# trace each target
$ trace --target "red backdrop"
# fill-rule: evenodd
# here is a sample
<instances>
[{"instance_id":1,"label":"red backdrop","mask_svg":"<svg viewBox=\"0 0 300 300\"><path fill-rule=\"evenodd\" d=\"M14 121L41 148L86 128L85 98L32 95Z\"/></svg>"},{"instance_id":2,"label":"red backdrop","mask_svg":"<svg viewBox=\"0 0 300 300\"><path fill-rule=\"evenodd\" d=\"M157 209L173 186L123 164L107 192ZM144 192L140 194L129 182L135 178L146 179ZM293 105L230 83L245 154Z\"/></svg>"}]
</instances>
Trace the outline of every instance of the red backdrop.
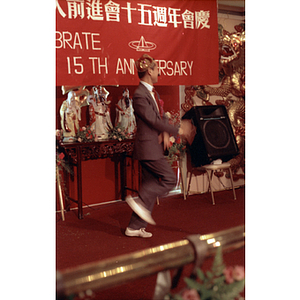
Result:
<instances>
[{"instance_id":1,"label":"red backdrop","mask_svg":"<svg viewBox=\"0 0 300 300\"><path fill-rule=\"evenodd\" d=\"M90 0L80 0L74 1L56 0L56 41L57 71L57 85L75 85L79 86L88 85L136 85L138 81L134 65L134 61L145 52L157 60L162 74L158 85L173 85L214 84L218 83L218 39L217 6L216 0L186 1L161 1L151 0L147 1L109 0L100 1Z\"/></svg>"}]
</instances>

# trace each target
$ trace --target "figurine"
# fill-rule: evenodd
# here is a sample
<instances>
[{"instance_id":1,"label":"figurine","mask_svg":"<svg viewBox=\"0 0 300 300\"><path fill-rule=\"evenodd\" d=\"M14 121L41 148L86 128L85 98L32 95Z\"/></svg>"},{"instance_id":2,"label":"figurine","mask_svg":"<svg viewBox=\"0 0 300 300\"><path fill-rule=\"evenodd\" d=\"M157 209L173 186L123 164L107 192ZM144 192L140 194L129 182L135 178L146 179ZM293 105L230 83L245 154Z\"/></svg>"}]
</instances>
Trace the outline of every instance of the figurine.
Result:
<instances>
[{"instance_id":1,"label":"figurine","mask_svg":"<svg viewBox=\"0 0 300 300\"><path fill-rule=\"evenodd\" d=\"M61 121L61 125L63 132L63 138L64 136L63 142L72 142L76 141L76 135L79 129L79 122L81 119L81 108L79 104L76 100L76 94L73 90L68 93L68 98L62 104L60 110Z\"/></svg>"},{"instance_id":2,"label":"figurine","mask_svg":"<svg viewBox=\"0 0 300 300\"><path fill-rule=\"evenodd\" d=\"M95 112L96 106L95 99L93 95L89 95L87 99L87 102L89 106L89 124L92 131L95 131L96 121L96 116Z\"/></svg>"},{"instance_id":3,"label":"figurine","mask_svg":"<svg viewBox=\"0 0 300 300\"><path fill-rule=\"evenodd\" d=\"M108 105L109 105L111 101L107 101L107 97L109 93L106 89L100 86L99 90L98 91L97 87L93 87L94 95L96 102L95 109L94 107L96 119L95 124L95 130L96 138L99 140L108 138L108 134L111 128L113 128L110 117L110 110Z\"/></svg>"},{"instance_id":4,"label":"figurine","mask_svg":"<svg viewBox=\"0 0 300 300\"><path fill-rule=\"evenodd\" d=\"M134 111L132 103L132 99L130 99L129 94L129 90L126 88L123 92L123 98L119 100L118 104L116 106L116 115L115 126L119 126L120 128L124 128L124 131L130 136L131 136L135 133L136 129L136 122L134 114Z\"/></svg>"}]
</instances>

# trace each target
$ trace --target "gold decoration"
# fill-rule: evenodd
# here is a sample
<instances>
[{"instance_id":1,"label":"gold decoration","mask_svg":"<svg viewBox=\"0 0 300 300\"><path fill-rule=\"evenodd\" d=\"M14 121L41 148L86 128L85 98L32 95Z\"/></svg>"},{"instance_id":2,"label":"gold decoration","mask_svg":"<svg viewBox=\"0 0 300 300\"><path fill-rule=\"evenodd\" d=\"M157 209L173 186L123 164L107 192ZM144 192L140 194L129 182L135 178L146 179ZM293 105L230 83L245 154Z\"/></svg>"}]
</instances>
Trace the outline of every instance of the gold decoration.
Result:
<instances>
[{"instance_id":1,"label":"gold decoration","mask_svg":"<svg viewBox=\"0 0 300 300\"><path fill-rule=\"evenodd\" d=\"M242 97L240 100L236 101L234 101L227 111L228 111L228 115L231 122L234 127L245 127L245 102Z\"/></svg>"},{"instance_id":2,"label":"gold decoration","mask_svg":"<svg viewBox=\"0 0 300 300\"><path fill-rule=\"evenodd\" d=\"M241 98L237 101L234 101L227 109L228 115L234 130L234 132L239 150L239 154L228 162L232 163L231 164L231 168L233 172L233 177L237 178L236 174L239 168L243 168L242 169L245 174L245 102L243 98Z\"/></svg>"}]
</instances>

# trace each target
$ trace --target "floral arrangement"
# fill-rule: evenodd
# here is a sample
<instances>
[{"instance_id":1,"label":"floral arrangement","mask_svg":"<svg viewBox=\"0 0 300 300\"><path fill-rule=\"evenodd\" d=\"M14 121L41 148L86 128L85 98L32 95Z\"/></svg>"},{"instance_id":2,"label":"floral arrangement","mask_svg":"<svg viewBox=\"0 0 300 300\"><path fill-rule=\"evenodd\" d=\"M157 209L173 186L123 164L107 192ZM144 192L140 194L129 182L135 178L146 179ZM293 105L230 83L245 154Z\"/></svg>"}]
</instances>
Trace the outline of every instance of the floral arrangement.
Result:
<instances>
[{"instance_id":1,"label":"floral arrangement","mask_svg":"<svg viewBox=\"0 0 300 300\"><path fill-rule=\"evenodd\" d=\"M132 137L132 134L128 133L124 128L119 125L118 125L115 127L110 129L109 133L108 134L109 139L111 139L121 141L128 138Z\"/></svg>"},{"instance_id":2,"label":"floral arrangement","mask_svg":"<svg viewBox=\"0 0 300 300\"><path fill-rule=\"evenodd\" d=\"M174 161L179 161L180 158L185 154L186 150L186 145L182 142L180 137L178 137L175 139L172 135L170 138L170 147L169 149L167 158L170 164L172 165Z\"/></svg>"},{"instance_id":3,"label":"floral arrangement","mask_svg":"<svg viewBox=\"0 0 300 300\"><path fill-rule=\"evenodd\" d=\"M225 300L244 299L239 294L244 290L245 282L245 276L244 267L240 266L230 267L226 267L223 263L222 248L218 247L216 255L212 266L212 270L205 273L198 268L197 271L197 278L194 280L190 278L184 278L187 286L180 294L172 295L170 294L165 297L165 300Z\"/></svg>"},{"instance_id":4,"label":"floral arrangement","mask_svg":"<svg viewBox=\"0 0 300 300\"><path fill-rule=\"evenodd\" d=\"M170 146L167 158L170 164L173 165L174 161L177 161L184 155L186 151L186 147L185 142L184 144L179 136L176 137L172 136L170 138ZM179 112L176 112L172 111L170 112L166 112L165 114L168 118L169 119L169 123L175 126L179 127L180 125L180 116Z\"/></svg>"},{"instance_id":5,"label":"floral arrangement","mask_svg":"<svg viewBox=\"0 0 300 300\"><path fill-rule=\"evenodd\" d=\"M78 142L82 142L85 143L90 142L94 142L96 138L96 136L94 130L89 126L82 126L77 133L76 137L77 137Z\"/></svg>"},{"instance_id":6,"label":"floral arrangement","mask_svg":"<svg viewBox=\"0 0 300 300\"><path fill-rule=\"evenodd\" d=\"M60 147L58 143L58 141L62 140L63 136L63 130L56 130L56 141L57 139L56 146L56 168L60 171L64 169L68 172L72 174L72 170L68 163L64 160L65 156L65 155Z\"/></svg>"},{"instance_id":7,"label":"floral arrangement","mask_svg":"<svg viewBox=\"0 0 300 300\"><path fill-rule=\"evenodd\" d=\"M57 150L56 155L56 167L60 172L63 168L64 169L68 172L72 174L72 170L68 163L66 163L65 159L64 161L65 154L62 152L59 153Z\"/></svg>"}]
</instances>

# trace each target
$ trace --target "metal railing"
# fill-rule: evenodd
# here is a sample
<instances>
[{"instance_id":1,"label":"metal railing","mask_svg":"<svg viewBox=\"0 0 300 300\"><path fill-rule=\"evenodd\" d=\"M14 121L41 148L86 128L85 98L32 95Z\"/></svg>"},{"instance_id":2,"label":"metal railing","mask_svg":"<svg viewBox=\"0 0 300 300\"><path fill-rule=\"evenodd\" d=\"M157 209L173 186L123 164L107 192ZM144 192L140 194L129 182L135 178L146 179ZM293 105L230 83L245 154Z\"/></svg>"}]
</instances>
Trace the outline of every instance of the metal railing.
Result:
<instances>
[{"instance_id":1,"label":"metal railing","mask_svg":"<svg viewBox=\"0 0 300 300\"><path fill-rule=\"evenodd\" d=\"M135 280L139 278L146 277L164 271L181 267L190 263L194 263L195 267L199 267L204 259L215 254L216 248L222 246L223 251L231 251L245 246L245 228L243 225L214 233L203 235L192 235L182 240L162 245L100 261L82 265L78 267L68 269L57 273L57 299L65 299L69 296L90 289L94 291L109 288Z\"/></svg>"}]
</instances>

